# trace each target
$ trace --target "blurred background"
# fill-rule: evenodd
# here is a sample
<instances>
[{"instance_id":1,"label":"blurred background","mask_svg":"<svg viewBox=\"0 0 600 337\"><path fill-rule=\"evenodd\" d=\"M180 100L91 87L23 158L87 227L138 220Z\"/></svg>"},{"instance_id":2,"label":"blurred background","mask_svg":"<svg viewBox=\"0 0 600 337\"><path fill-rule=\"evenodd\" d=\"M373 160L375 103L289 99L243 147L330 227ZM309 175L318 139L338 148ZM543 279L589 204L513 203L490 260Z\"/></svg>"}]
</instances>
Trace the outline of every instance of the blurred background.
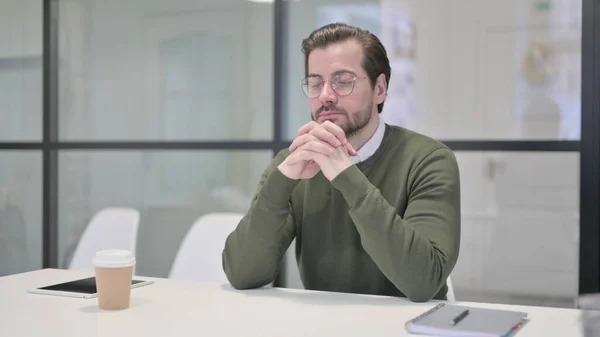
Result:
<instances>
[{"instance_id":1,"label":"blurred background","mask_svg":"<svg viewBox=\"0 0 600 337\"><path fill-rule=\"evenodd\" d=\"M458 300L572 307L581 291L580 282L595 284L600 270L597 255L592 265L581 271L580 248L598 246L599 236L580 236L580 228L598 229L597 200L583 206L579 201L586 186L597 187L597 167L585 177L581 175L585 157L598 159L599 153L583 153L582 122L582 0L360 0L252 0L100 0L0 0L0 265L0 276L48 267L67 268L87 224L102 208L115 206L132 207L142 212L136 249L138 275L167 277L179 245L197 217L212 212L246 212L260 175L276 152L292 140L298 127L310 120L309 105L299 86L304 73L301 41L314 29L331 22L346 22L371 31L382 39L392 64L392 75L383 117L388 124L403 126L441 140L454 149L460 165L462 197L462 241L459 261L452 275ZM291 246L276 285L302 289Z\"/></svg>"}]
</instances>

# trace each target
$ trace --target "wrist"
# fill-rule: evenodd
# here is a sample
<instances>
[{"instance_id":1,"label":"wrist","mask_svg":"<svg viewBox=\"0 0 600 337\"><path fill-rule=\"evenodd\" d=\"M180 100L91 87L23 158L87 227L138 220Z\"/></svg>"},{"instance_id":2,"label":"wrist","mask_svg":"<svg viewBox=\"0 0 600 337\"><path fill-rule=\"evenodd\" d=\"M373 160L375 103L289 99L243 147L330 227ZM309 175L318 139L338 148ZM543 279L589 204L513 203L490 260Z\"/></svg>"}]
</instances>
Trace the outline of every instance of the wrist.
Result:
<instances>
[{"instance_id":1,"label":"wrist","mask_svg":"<svg viewBox=\"0 0 600 337\"><path fill-rule=\"evenodd\" d=\"M324 174L328 179L329 181L333 181L335 179L352 165L352 163L337 162L333 162L332 165L325 168L321 167Z\"/></svg>"},{"instance_id":2,"label":"wrist","mask_svg":"<svg viewBox=\"0 0 600 337\"><path fill-rule=\"evenodd\" d=\"M297 180L295 177L294 179L289 167L285 163L281 163L277 168L278 171L284 176L289 179L296 180Z\"/></svg>"},{"instance_id":3,"label":"wrist","mask_svg":"<svg viewBox=\"0 0 600 337\"><path fill-rule=\"evenodd\" d=\"M261 194L269 200L274 203L279 204L287 207L287 203L290 196L293 190L299 182L299 180L289 178L278 169L272 172L268 177L265 182L261 190Z\"/></svg>"},{"instance_id":4,"label":"wrist","mask_svg":"<svg viewBox=\"0 0 600 337\"><path fill-rule=\"evenodd\" d=\"M351 208L357 205L359 201L363 200L364 196L370 192L375 188L365 175L361 172L359 168L354 165L352 165L339 174L336 178L331 181L332 185L343 195Z\"/></svg>"}]
</instances>

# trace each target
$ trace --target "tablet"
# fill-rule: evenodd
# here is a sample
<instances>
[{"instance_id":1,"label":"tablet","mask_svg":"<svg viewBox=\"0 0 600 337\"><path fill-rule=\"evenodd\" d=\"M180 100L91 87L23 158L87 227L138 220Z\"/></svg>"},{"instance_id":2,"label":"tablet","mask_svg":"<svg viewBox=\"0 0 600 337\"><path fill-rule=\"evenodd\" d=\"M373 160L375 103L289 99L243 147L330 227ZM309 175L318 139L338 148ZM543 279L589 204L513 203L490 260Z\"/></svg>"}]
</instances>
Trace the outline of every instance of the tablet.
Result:
<instances>
[{"instance_id":1,"label":"tablet","mask_svg":"<svg viewBox=\"0 0 600 337\"><path fill-rule=\"evenodd\" d=\"M94 276L87 278L61 283L28 290L29 293L61 296L83 298L93 298L97 297L96 281ZM154 283L154 281L133 279L132 282L132 289L147 285Z\"/></svg>"}]
</instances>

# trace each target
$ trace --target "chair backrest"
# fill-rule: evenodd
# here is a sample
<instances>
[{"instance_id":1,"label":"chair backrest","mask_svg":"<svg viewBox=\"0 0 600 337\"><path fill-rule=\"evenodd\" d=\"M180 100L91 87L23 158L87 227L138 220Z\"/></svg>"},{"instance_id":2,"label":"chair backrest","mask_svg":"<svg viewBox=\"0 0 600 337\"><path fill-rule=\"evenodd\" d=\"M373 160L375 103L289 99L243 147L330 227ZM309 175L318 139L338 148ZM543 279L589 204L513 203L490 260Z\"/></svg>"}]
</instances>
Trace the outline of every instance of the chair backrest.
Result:
<instances>
[{"instance_id":1,"label":"chair backrest","mask_svg":"<svg viewBox=\"0 0 600 337\"><path fill-rule=\"evenodd\" d=\"M452 302L456 301L453 285L450 277L448 277L446 282L448 287L447 297L447 301L451 301Z\"/></svg>"},{"instance_id":2,"label":"chair backrest","mask_svg":"<svg viewBox=\"0 0 600 337\"><path fill-rule=\"evenodd\" d=\"M138 210L130 208L115 208L104 208L94 216L88 225L83 234L74 253L69 269L74 269L93 270L93 258L98 250L109 249L125 249L136 253L136 248L137 236L140 219L140 214Z\"/></svg>"},{"instance_id":3,"label":"chair backrest","mask_svg":"<svg viewBox=\"0 0 600 337\"><path fill-rule=\"evenodd\" d=\"M177 253L170 273L169 278L176 279L194 280L206 282L216 282L223 283L228 282L222 268L222 253L227 236L235 229L244 215L239 213L208 213L197 219L188 232L183 240Z\"/></svg>"}]
</instances>

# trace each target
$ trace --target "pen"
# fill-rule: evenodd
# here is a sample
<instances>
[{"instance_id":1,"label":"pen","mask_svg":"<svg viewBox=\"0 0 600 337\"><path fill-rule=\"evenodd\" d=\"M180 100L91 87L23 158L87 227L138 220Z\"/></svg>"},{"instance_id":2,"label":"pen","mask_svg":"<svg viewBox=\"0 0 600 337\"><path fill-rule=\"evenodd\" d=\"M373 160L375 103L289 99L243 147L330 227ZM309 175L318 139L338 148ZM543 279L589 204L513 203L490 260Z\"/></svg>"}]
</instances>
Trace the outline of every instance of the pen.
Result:
<instances>
[{"instance_id":1,"label":"pen","mask_svg":"<svg viewBox=\"0 0 600 337\"><path fill-rule=\"evenodd\" d=\"M464 319L469 313L469 310L467 309L462 312L448 323L453 326L454 326Z\"/></svg>"}]
</instances>

